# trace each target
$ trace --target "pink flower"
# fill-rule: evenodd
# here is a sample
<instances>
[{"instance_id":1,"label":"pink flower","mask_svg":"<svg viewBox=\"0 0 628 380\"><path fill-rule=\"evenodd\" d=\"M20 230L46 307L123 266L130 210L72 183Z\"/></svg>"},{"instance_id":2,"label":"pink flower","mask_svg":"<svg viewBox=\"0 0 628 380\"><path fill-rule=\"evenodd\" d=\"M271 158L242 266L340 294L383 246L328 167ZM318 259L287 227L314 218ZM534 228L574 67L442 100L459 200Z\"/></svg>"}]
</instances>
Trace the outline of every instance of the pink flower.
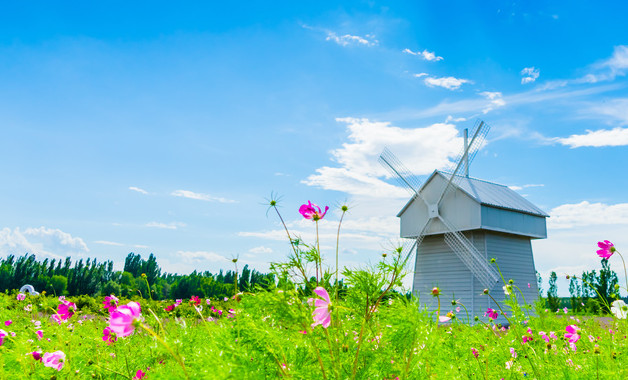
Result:
<instances>
[{"instance_id":1,"label":"pink flower","mask_svg":"<svg viewBox=\"0 0 628 380\"><path fill-rule=\"evenodd\" d=\"M25 294L21 293L18 293L16 298L18 301L22 301L25 300L26 297Z\"/></svg>"},{"instance_id":2,"label":"pink flower","mask_svg":"<svg viewBox=\"0 0 628 380\"><path fill-rule=\"evenodd\" d=\"M76 304L65 300L58 306L57 313L61 319L66 320L73 316L74 312L75 309L76 311Z\"/></svg>"},{"instance_id":3,"label":"pink flower","mask_svg":"<svg viewBox=\"0 0 628 380\"><path fill-rule=\"evenodd\" d=\"M543 339L548 343L549 343L550 339L545 332L541 331L540 330L539 334L542 338Z\"/></svg>"},{"instance_id":4,"label":"pink flower","mask_svg":"<svg viewBox=\"0 0 628 380\"><path fill-rule=\"evenodd\" d=\"M115 342L117 340L116 336L109 327L105 327L105 328L103 331L103 335L102 340L107 342L108 345Z\"/></svg>"},{"instance_id":5,"label":"pink flower","mask_svg":"<svg viewBox=\"0 0 628 380\"><path fill-rule=\"evenodd\" d=\"M42 356L40 351L34 351L30 353L32 355L33 359L38 361L42 361Z\"/></svg>"},{"instance_id":6,"label":"pink flower","mask_svg":"<svg viewBox=\"0 0 628 380\"><path fill-rule=\"evenodd\" d=\"M141 308L139 303L131 301L126 305L117 307L115 311L110 314L109 323L109 329L119 337L125 337L131 334L135 329L135 323L139 320L141 313Z\"/></svg>"},{"instance_id":7,"label":"pink flower","mask_svg":"<svg viewBox=\"0 0 628 380\"><path fill-rule=\"evenodd\" d=\"M176 300L175 302L177 306L181 304L183 300L181 299L176 299Z\"/></svg>"},{"instance_id":8,"label":"pink flower","mask_svg":"<svg viewBox=\"0 0 628 380\"><path fill-rule=\"evenodd\" d=\"M175 304L172 304L170 305L163 309L166 311L173 311L176 306Z\"/></svg>"},{"instance_id":9,"label":"pink flower","mask_svg":"<svg viewBox=\"0 0 628 380\"><path fill-rule=\"evenodd\" d=\"M320 207L315 204L311 203L311 201L308 201L308 205L304 204L299 208L299 212L304 218L313 220L314 221L318 221L324 217L329 208L327 205L324 210L326 211L322 212Z\"/></svg>"},{"instance_id":10,"label":"pink flower","mask_svg":"<svg viewBox=\"0 0 628 380\"><path fill-rule=\"evenodd\" d=\"M197 296L191 296L190 301L190 303L195 305L198 306L199 306L201 302L200 303L200 298Z\"/></svg>"},{"instance_id":11,"label":"pink flower","mask_svg":"<svg viewBox=\"0 0 628 380\"><path fill-rule=\"evenodd\" d=\"M141 371L143 370L138 370L135 375L132 379L133 380L138 380L144 378L146 376L146 372Z\"/></svg>"},{"instance_id":12,"label":"pink flower","mask_svg":"<svg viewBox=\"0 0 628 380\"><path fill-rule=\"evenodd\" d=\"M477 359L479 355L478 351L475 348L471 348L472 353L476 359Z\"/></svg>"},{"instance_id":13,"label":"pink flower","mask_svg":"<svg viewBox=\"0 0 628 380\"><path fill-rule=\"evenodd\" d=\"M565 332L564 337L569 340L570 343L574 343L578 341L580 339L580 335L576 332L580 330L576 325L570 325L566 327L567 334Z\"/></svg>"},{"instance_id":14,"label":"pink flower","mask_svg":"<svg viewBox=\"0 0 628 380\"><path fill-rule=\"evenodd\" d=\"M451 317L445 316L439 316L439 321L440 323L444 323L450 321L451 319Z\"/></svg>"},{"instance_id":15,"label":"pink flower","mask_svg":"<svg viewBox=\"0 0 628 380\"><path fill-rule=\"evenodd\" d=\"M522 342L525 343L526 343L533 340L533 337L529 335L526 335L522 336Z\"/></svg>"},{"instance_id":16,"label":"pink flower","mask_svg":"<svg viewBox=\"0 0 628 380\"><path fill-rule=\"evenodd\" d=\"M62 302L66 300L66 297L64 296L59 296L58 299L61 303Z\"/></svg>"},{"instance_id":17,"label":"pink flower","mask_svg":"<svg viewBox=\"0 0 628 380\"><path fill-rule=\"evenodd\" d=\"M512 357L515 358L517 358L517 354L514 348L510 348L510 352Z\"/></svg>"},{"instance_id":18,"label":"pink flower","mask_svg":"<svg viewBox=\"0 0 628 380\"><path fill-rule=\"evenodd\" d=\"M313 290L318 296L324 299L317 299L314 301L315 309L312 314L313 315L314 323L310 326L313 328L320 324L325 328L329 327L331 320L331 315L330 311L331 307L331 304L328 292L324 288L319 286Z\"/></svg>"},{"instance_id":19,"label":"pink flower","mask_svg":"<svg viewBox=\"0 0 628 380\"><path fill-rule=\"evenodd\" d=\"M487 308L487 310L484 314L484 316L488 316L489 319L495 320L498 318L498 314L497 311L491 308Z\"/></svg>"},{"instance_id":20,"label":"pink flower","mask_svg":"<svg viewBox=\"0 0 628 380\"><path fill-rule=\"evenodd\" d=\"M43 358L43 362L44 366L53 368L59 371L62 369L66 356L62 351L58 351L51 353L44 353Z\"/></svg>"},{"instance_id":21,"label":"pink flower","mask_svg":"<svg viewBox=\"0 0 628 380\"><path fill-rule=\"evenodd\" d=\"M613 254L616 250L614 246L610 241L606 240L603 242L598 242L598 247L602 249L596 251L599 257L603 258L608 260Z\"/></svg>"},{"instance_id":22,"label":"pink flower","mask_svg":"<svg viewBox=\"0 0 628 380\"><path fill-rule=\"evenodd\" d=\"M575 352L577 351L577 347L575 343L573 342L569 342L569 347Z\"/></svg>"},{"instance_id":23,"label":"pink flower","mask_svg":"<svg viewBox=\"0 0 628 380\"><path fill-rule=\"evenodd\" d=\"M54 321L58 323L59 325L62 324L63 320L59 314L52 314L51 317Z\"/></svg>"},{"instance_id":24,"label":"pink flower","mask_svg":"<svg viewBox=\"0 0 628 380\"><path fill-rule=\"evenodd\" d=\"M0 346L3 345L4 341L4 338L8 335L7 332L1 329L0 330Z\"/></svg>"},{"instance_id":25,"label":"pink flower","mask_svg":"<svg viewBox=\"0 0 628 380\"><path fill-rule=\"evenodd\" d=\"M8 320L4 322L5 326L10 326L12 324L12 320Z\"/></svg>"},{"instance_id":26,"label":"pink flower","mask_svg":"<svg viewBox=\"0 0 628 380\"><path fill-rule=\"evenodd\" d=\"M566 307L564 307L563 310L564 313L567 314L568 314L568 308Z\"/></svg>"},{"instance_id":27,"label":"pink flower","mask_svg":"<svg viewBox=\"0 0 628 380\"><path fill-rule=\"evenodd\" d=\"M209 305L210 305L211 301L210 299L206 299L206 304Z\"/></svg>"},{"instance_id":28,"label":"pink flower","mask_svg":"<svg viewBox=\"0 0 628 380\"><path fill-rule=\"evenodd\" d=\"M115 310L115 309L118 305L119 299L112 294L113 295L107 296L105 297L103 302L104 308L108 310L109 314L110 313Z\"/></svg>"},{"instance_id":29,"label":"pink flower","mask_svg":"<svg viewBox=\"0 0 628 380\"><path fill-rule=\"evenodd\" d=\"M531 288L531 284L529 283L527 284L528 288Z\"/></svg>"},{"instance_id":30,"label":"pink flower","mask_svg":"<svg viewBox=\"0 0 628 380\"><path fill-rule=\"evenodd\" d=\"M39 340L41 340L43 337L43 331L41 330L37 330L36 332L36 336L37 335Z\"/></svg>"}]
</instances>

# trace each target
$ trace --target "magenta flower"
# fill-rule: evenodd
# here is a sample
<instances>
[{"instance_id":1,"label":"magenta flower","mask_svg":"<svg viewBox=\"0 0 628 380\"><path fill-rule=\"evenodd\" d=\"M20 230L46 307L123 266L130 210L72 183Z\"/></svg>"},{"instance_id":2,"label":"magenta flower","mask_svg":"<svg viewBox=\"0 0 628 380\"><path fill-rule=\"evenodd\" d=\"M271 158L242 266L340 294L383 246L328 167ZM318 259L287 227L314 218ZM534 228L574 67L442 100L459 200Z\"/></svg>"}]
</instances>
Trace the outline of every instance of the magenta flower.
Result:
<instances>
[{"instance_id":1,"label":"magenta flower","mask_svg":"<svg viewBox=\"0 0 628 380\"><path fill-rule=\"evenodd\" d=\"M484 314L484 316L488 316L489 319L495 320L498 318L498 314L497 311L491 308L487 308L487 310Z\"/></svg>"},{"instance_id":2,"label":"magenta flower","mask_svg":"<svg viewBox=\"0 0 628 380\"><path fill-rule=\"evenodd\" d=\"M526 343L533 340L533 337L530 335L523 335L522 338L522 342L525 343Z\"/></svg>"},{"instance_id":3,"label":"magenta flower","mask_svg":"<svg viewBox=\"0 0 628 380\"><path fill-rule=\"evenodd\" d=\"M116 336L109 327L105 327L105 328L103 331L103 335L102 340L106 342L109 345L117 340Z\"/></svg>"},{"instance_id":4,"label":"magenta flower","mask_svg":"<svg viewBox=\"0 0 628 380\"><path fill-rule=\"evenodd\" d=\"M18 293L16 298L18 301L22 301L25 300L26 297L24 293Z\"/></svg>"},{"instance_id":5,"label":"magenta flower","mask_svg":"<svg viewBox=\"0 0 628 380\"><path fill-rule=\"evenodd\" d=\"M43 362L44 366L53 368L60 371L64 365L64 363L66 356L62 351L56 351L52 353L44 353L43 358Z\"/></svg>"},{"instance_id":6,"label":"magenta flower","mask_svg":"<svg viewBox=\"0 0 628 380\"><path fill-rule=\"evenodd\" d=\"M477 359L479 355L478 351L475 348L471 348L472 353L476 359Z\"/></svg>"},{"instance_id":7,"label":"magenta flower","mask_svg":"<svg viewBox=\"0 0 628 380\"><path fill-rule=\"evenodd\" d=\"M12 320L8 320L4 322L5 326L10 326L12 324Z\"/></svg>"},{"instance_id":8,"label":"magenta flower","mask_svg":"<svg viewBox=\"0 0 628 380\"><path fill-rule=\"evenodd\" d=\"M40 351L34 351L30 353L32 355L33 359L38 361L42 361L42 355Z\"/></svg>"},{"instance_id":9,"label":"magenta flower","mask_svg":"<svg viewBox=\"0 0 628 380\"><path fill-rule=\"evenodd\" d=\"M565 332L564 337L569 340L570 343L575 343L580 339L580 335L576 332L580 330L576 325L570 325L566 327L567 334Z\"/></svg>"},{"instance_id":10,"label":"magenta flower","mask_svg":"<svg viewBox=\"0 0 628 380\"><path fill-rule=\"evenodd\" d=\"M550 339L544 331L540 331L539 334L543 340L544 339L548 344L550 340Z\"/></svg>"},{"instance_id":11,"label":"magenta flower","mask_svg":"<svg viewBox=\"0 0 628 380\"><path fill-rule=\"evenodd\" d=\"M511 355L513 358L517 358L517 354L514 348L511 347L510 350Z\"/></svg>"},{"instance_id":12,"label":"magenta flower","mask_svg":"<svg viewBox=\"0 0 628 380\"><path fill-rule=\"evenodd\" d=\"M135 375L132 379L133 380L139 380L145 377L146 376L146 372L141 371L143 370L138 370Z\"/></svg>"},{"instance_id":13,"label":"magenta flower","mask_svg":"<svg viewBox=\"0 0 628 380\"><path fill-rule=\"evenodd\" d=\"M57 313L60 317L63 320L67 320L74 315L74 310L76 310L76 304L65 300L58 306Z\"/></svg>"},{"instance_id":14,"label":"magenta flower","mask_svg":"<svg viewBox=\"0 0 628 380\"><path fill-rule=\"evenodd\" d=\"M1 329L0 330L0 346L3 345L4 341L4 338L8 335L7 332Z\"/></svg>"},{"instance_id":15,"label":"magenta flower","mask_svg":"<svg viewBox=\"0 0 628 380\"><path fill-rule=\"evenodd\" d=\"M176 299L175 303L176 305L177 306L178 306L184 301L181 299Z\"/></svg>"},{"instance_id":16,"label":"magenta flower","mask_svg":"<svg viewBox=\"0 0 628 380\"><path fill-rule=\"evenodd\" d=\"M60 325L64 322L64 321L59 314L53 314L52 313L51 318Z\"/></svg>"},{"instance_id":17,"label":"magenta flower","mask_svg":"<svg viewBox=\"0 0 628 380\"><path fill-rule=\"evenodd\" d=\"M108 310L109 314L110 313L115 310L115 309L118 305L119 299L112 294L113 295L107 296L105 297L103 302L104 308Z\"/></svg>"},{"instance_id":18,"label":"magenta flower","mask_svg":"<svg viewBox=\"0 0 628 380\"><path fill-rule=\"evenodd\" d=\"M36 332L36 336L37 335L39 340L41 340L43 337L43 331L41 330L37 330Z\"/></svg>"},{"instance_id":19,"label":"magenta flower","mask_svg":"<svg viewBox=\"0 0 628 380\"><path fill-rule=\"evenodd\" d=\"M139 320L141 313L141 308L139 303L135 302L130 302L126 305L118 306L115 311L110 314L109 323L109 329L119 337L125 337L131 334L135 329L135 323Z\"/></svg>"},{"instance_id":20,"label":"magenta flower","mask_svg":"<svg viewBox=\"0 0 628 380\"><path fill-rule=\"evenodd\" d=\"M173 311L176 306L175 304L172 304L164 308L165 311Z\"/></svg>"},{"instance_id":21,"label":"magenta flower","mask_svg":"<svg viewBox=\"0 0 628 380\"><path fill-rule=\"evenodd\" d=\"M311 326L313 328L318 325L322 325L324 329L325 328L329 327L331 320L331 315L330 311L331 307L331 304L328 292L324 288L319 286L313 290L318 296L324 299L316 299L314 302L315 309L312 314L314 322ZM307 301L311 302L312 298Z\"/></svg>"},{"instance_id":22,"label":"magenta flower","mask_svg":"<svg viewBox=\"0 0 628 380\"><path fill-rule=\"evenodd\" d=\"M601 249L596 251L599 257L603 258L608 260L613 254L616 250L614 246L610 241L606 240L603 242L598 242L598 247Z\"/></svg>"},{"instance_id":23,"label":"magenta flower","mask_svg":"<svg viewBox=\"0 0 628 380\"><path fill-rule=\"evenodd\" d=\"M304 204L299 208L299 212L304 218L313 220L314 221L318 221L324 217L329 208L328 206L325 207L325 211L323 213L318 205L312 203L308 199L308 204Z\"/></svg>"},{"instance_id":24,"label":"magenta flower","mask_svg":"<svg viewBox=\"0 0 628 380\"><path fill-rule=\"evenodd\" d=\"M199 306L201 302L199 297L197 296L191 296L191 297L189 302L194 305L197 306Z\"/></svg>"}]
</instances>

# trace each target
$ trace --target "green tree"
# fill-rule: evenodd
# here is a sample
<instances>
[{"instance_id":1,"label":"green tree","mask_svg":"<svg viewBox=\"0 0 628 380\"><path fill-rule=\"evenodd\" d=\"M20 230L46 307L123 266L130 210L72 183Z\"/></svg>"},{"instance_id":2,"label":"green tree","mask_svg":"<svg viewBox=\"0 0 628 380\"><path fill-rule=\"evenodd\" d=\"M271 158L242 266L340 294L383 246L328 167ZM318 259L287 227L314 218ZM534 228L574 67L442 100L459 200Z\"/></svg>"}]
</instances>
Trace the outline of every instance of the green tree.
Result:
<instances>
[{"instance_id":1,"label":"green tree","mask_svg":"<svg viewBox=\"0 0 628 380\"><path fill-rule=\"evenodd\" d=\"M550 275L549 284L549 288L547 292L547 299L549 307L552 311L556 311L560 305L560 300L557 294L557 287L556 280L557 282L557 277L556 273L552 271Z\"/></svg>"},{"instance_id":2,"label":"green tree","mask_svg":"<svg viewBox=\"0 0 628 380\"><path fill-rule=\"evenodd\" d=\"M63 295L66 290L68 284L68 280L65 276L59 275L53 275L49 282L47 292L54 294L58 296Z\"/></svg>"}]
</instances>

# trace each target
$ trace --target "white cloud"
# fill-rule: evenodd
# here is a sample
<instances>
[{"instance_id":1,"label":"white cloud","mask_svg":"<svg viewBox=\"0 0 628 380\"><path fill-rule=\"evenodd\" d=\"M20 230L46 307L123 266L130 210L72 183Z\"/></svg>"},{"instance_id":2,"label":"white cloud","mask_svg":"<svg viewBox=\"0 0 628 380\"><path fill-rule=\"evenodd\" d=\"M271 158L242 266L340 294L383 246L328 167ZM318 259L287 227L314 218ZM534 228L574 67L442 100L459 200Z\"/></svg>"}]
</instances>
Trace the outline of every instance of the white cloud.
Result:
<instances>
[{"instance_id":1,"label":"white cloud","mask_svg":"<svg viewBox=\"0 0 628 380\"><path fill-rule=\"evenodd\" d=\"M467 118L461 117L456 118L451 115L448 115L445 121L445 123L454 122L463 122L467 120Z\"/></svg>"},{"instance_id":2,"label":"white cloud","mask_svg":"<svg viewBox=\"0 0 628 380\"><path fill-rule=\"evenodd\" d=\"M151 227L155 228L168 229L175 230L180 227L184 227L187 225L184 223L178 222L166 223L154 222L150 222L144 225L147 227Z\"/></svg>"},{"instance_id":3,"label":"white cloud","mask_svg":"<svg viewBox=\"0 0 628 380\"><path fill-rule=\"evenodd\" d=\"M341 46L355 45L374 46L380 42L374 38L376 36L368 34L364 37L360 36L347 34L339 36L334 32L328 30L326 40L328 41L332 41L336 43Z\"/></svg>"},{"instance_id":4,"label":"white cloud","mask_svg":"<svg viewBox=\"0 0 628 380\"><path fill-rule=\"evenodd\" d=\"M614 46L613 53L611 57L591 66L591 72L582 77L568 82L575 83L595 83L603 81L612 81L618 76L624 76L628 67L628 46L624 45Z\"/></svg>"},{"instance_id":5,"label":"white cloud","mask_svg":"<svg viewBox=\"0 0 628 380\"><path fill-rule=\"evenodd\" d=\"M411 50L407 48L403 50L403 53L412 54L410 55L418 56L425 60L430 61L438 61L443 60L443 57L439 56L435 56L437 55L433 52L430 52L426 50L421 51L423 52L416 51L418 52L414 52Z\"/></svg>"},{"instance_id":6,"label":"white cloud","mask_svg":"<svg viewBox=\"0 0 628 380\"><path fill-rule=\"evenodd\" d=\"M424 79L425 84L430 87L441 87L450 90L456 90L460 88L462 84L469 83L473 83L469 80L452 77L429 77L429 76Z\"/></svg>"},{"instance_id":7,"label":"white cloud","mask_svg":"<svg viewBox=\"0 0 628 380\"><path fill-rule=\"evenodd\" d=\"M391 174L378 163L378 156L386 146L393 151L404 163L411 172L418 175L430 174L433 170L448 167L451 159L456 157L463 145L462 138L453 124L435 124L422 128L409 129L392 126L387 122L375 122L367 119L341 118L336 121L347 123L349 134L348 141L339 148L332 151L332 158L340 167L322 167L302 182L308 185L320 187L325 189L341 191L354 195L393 198L405 198L408 194L405 190L382 181L380 177L391 178Z\"/></svg>"},{"instance_id":8,"label":"white cloud","mask_svg":"<svg viewBox=\"0 0 628 380\"><path fill-rule=\"evenodd\" d=\"M145 245L134 244L133 246L132 244L132 247L142 249L146 249L150 247Z\"/></svg>"},{"instance_id":9,"label":"white cloud","mask_svg":"<svg viewBox=\"0 0 628 380\"><path fill-rule=\"evenodd\" d=\"M564 145L569 145L571 148L586 147L623 146L628 144L628 128L618 127L610 130L604 129L593 131L589 130L584 134L577 135L575 134L565 138L555 138L556 141Z\"/></svg>"},{"instance_id":10,"label":"white cloud","mask_svg":"<svg viewBox=\"0 0 628 380\"><path fill-rule=\"evenodd\" d=\"M536 69L535 67L525 67L521 72L522 77L521 82L521 84L533 83L539 76L540 74L540 69Z\"/></svg>"},{"instance_id":11,"label":"white cloud","mask_svg":"<svg viewBox=\"0 0 628 380\"><path fill-rule=\"evenodd\" d=\"M628 125L628 98L620 98L606 101L593 105L588 111L611 117L614 122L618 122L620 126L621 125Z\"/></svg>"},{"instance_id":12,"label":"white cloud","mask_svg":"<svg viewBox=\"0 0 628 380\"><path fill-rule=\"evenodd\" d=\"M262 246L258 246L250 249L249 252L257 254L268 254L273 252L274 251L270 248Z\"/></svg>"},{"instance_id":13,"label":"white cloud","mask_svg":"<svg viewBox=\"0 0 628 380\"><path fill-rule=\"evenodd\" d=\"M131 187L127 188L130 190L141 193L142 194L147 194L149 193L145 190L138 187L131 186Z\"/></svg>"},{"instance_id":14,"label":"white cloud","mask_svg":"<svg viewBox=\"0 0 628 380\"><path fill-rule=\"evenodd\" d=\"M172 196L183 197L185 198L206 201L216 201L222 203L236 203L236 201L220 197L216 197L209 194L201 193L196 193L191 191L185 190L176 190L171 193Z\"/></svg>"},{"instance_id":15,"label":"white cloud","mask_svg":"<svg viewBox=\"0 0 628 380\"><path fill-rule=\"evenodd\" d=\"M223 256L213 252L203 251L177 251L176 256L182 259L187 262L196 262L205 261L216 262L221 263L229 260Z\"/></svg>"},{"instance_id":16,"label":"white cloud","mask_svg":"<svg viewBox=\"0 0 628 380\"><path fill-rule=\"evenodd\" d=\"M549 212L551 217L548 221L548 227L555 229L566 229L580 226L603 225L628 225L628 203L620 203L613 205L609 205L602 203L590 203L586 200L577 204L564 204L553 209Z\"/></svg>"},{"instance_id":17,"label":"white cloud","mask_svg":"<svg viewBox=\"0 0 628 380\"><path fill-rule=\"evenodd\" d=\"M496 108L501 107L507 105L503 97L501 92L493 92L486 91L478 93L482 96L491 102L481 111L485 114L491 111Z\"/></svg>"},{"instance_id":18,"label":"white cloud","mask_svg":"<svg viewBox=\"0 0 628 380\"><path fill-rule=\"evenodd\" d=\"M37 228L28 228L23 231L18 228L12 230L9 228L3 228L0 232L0 254L5 255L11 254L20 255L27 253L52 258L61 258L68 256L82 255L88 253L89 249L82 239L71 235L58 229L54 229L43 227Z\"/></svg>"},{"instance_id":19,"label":"white cloud","mask_svg":"<svg viewBox=\"0 0 628 380\"><path fill-rule=\"evenodd\" d=\"M123 246L125 245L120 243L109 241L97 240L99 241L94 241L94 243L103 245L116 246Z\"/></svg>"},{"instance_id":20,"label":"white cloud","mask_svg":"<svg viewBox=\"0 0 628 380\"><path fill-rule=\"evenodd\" d=\"M518 191L522 190L526 188L538 187L542 187L545 185L543 184L526 184L519 186L515 185L511 186L508 186L511 190Z\"/></svg>"}]
</instances>

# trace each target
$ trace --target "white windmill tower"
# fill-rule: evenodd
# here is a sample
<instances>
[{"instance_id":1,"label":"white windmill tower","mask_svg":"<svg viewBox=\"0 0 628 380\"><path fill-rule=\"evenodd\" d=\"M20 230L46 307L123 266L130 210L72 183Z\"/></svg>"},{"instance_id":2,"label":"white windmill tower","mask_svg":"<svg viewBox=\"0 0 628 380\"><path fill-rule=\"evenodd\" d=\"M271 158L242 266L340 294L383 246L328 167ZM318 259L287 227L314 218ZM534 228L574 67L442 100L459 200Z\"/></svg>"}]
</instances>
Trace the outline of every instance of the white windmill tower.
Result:
<instances>
[{"instance_id":1,"label":"white windmill tower","mask_svg":"<svg viewBox=\"0 0 628 380\"><path fill-rule=\"evenodd\" d=\"M402 238L410 239L406 245L408 254L416 253L413 292L428 309L436 311L437 301L429 295L432 288L438 286L442 293L441 299L457 299L466 306L472 319L474 315L482 316L488 307L497 308L490 298L482 293L487 288L498 302L504 299L503 284L497 270L488 261L495 258L506 281L513 279L528 303L534 303L538 296L535 266L531 246L531 239L546 238L546 213L506 186L468 177L469 164L473 160L490 128L483 121L478 121L469 144L465 129L465 145L451 172L434 171L422 185L387 148L381 155L380 161L402 185L412 193L412 197L398 214ZM441 314L448 312L450 307L448 302L442 302ZM506 321L501 316L499 322Z\"/></svg>"}]
</instances>

